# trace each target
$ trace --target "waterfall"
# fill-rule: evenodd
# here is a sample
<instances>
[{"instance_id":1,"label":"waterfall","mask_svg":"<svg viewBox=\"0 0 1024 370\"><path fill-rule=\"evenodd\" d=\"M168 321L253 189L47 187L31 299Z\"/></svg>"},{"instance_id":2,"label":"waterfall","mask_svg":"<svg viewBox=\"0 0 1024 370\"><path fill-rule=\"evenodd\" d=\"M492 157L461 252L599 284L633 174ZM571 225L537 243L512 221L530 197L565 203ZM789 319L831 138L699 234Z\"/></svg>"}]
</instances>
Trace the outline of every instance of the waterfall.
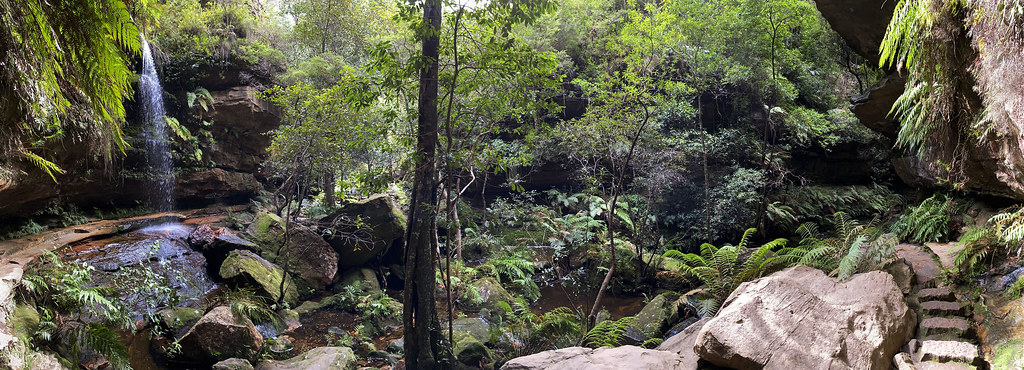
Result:
<instances>
[{"instance_id":1,"label":"waterfall","mask_svg":"<svg viewBox=\"0 0 1024 370\"><path fill-rule=\"evenodd\" d=\"M169 211L173 209L174 170L168 133L168 126L165 120L165 111L161 85L158 77L148 41L140 35L142 39L143 63L139 84L140 100L145 121L143 132L143 138L145 139L148 169L155 182L149 192L151 204L159 212Z\"/></svg>"}]
</instances>

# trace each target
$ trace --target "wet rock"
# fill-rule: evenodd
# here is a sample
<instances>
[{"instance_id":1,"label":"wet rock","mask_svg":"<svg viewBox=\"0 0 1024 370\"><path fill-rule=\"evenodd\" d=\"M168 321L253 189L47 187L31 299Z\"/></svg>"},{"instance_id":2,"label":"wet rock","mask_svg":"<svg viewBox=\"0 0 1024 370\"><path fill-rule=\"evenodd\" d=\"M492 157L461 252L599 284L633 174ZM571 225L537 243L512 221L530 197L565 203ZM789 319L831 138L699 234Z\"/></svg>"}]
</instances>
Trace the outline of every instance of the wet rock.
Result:
<instances>
[{"instance_id":1,"label":"wet rock","mask_svg":"<svg viewBox=\"0 0 1024 370\"><path fill-rule=\"evenodd\" d=\"M175 307L161 310L157 314L160 327L169 331L173 332L194 323L203 317L203 311L197 309L184 307Z\"/></svg>"},{"instance_id":2,"label":"wet rock","mask_svg":"<svg viewBox=\"0 0 1024 370\"><path fill-rule=\"evenodd\" d=\"M223 228L214 228L206 224L204 224L195 228L187 237L187 241L192 248L201 249L215 240L215 238L223 233Z\"/></svg>"},{"instance_id":3,"label":"wet rock","mask_svg":"<svg viewBox=\"0 0 1024 370\"><path fill-rule=\"evenodd\" d=\"M219 306L207 313L182 336L179 342L181 346L181 353L175 360L209 364L235 357L245 359L252 359L263 347L263 338L249 319L244 317L235 316L227 306Z\"/></svg>"},{"instance_id":4,"label":"wet rock","mask_svg":"<svg viewBox=\"0 0 1024 370\"><path fill-rule=\"evenodd\" d=\"M245 359L235 358L232 358L215 363L212 367L212 370L253 370L254 368L249 361Z\"/></svg>"},{"instance_id":5,"label":"wet rock","mask_svg":"<svg viewBox=\"0 0 1024 370\"><path fill-rule=\"evenodd\" d=\"M594 349L579 347L572 347L542 352L528 356L513 359L502 366L501 370L531 370L584 369L612 370L625 368L639 370L686 369L682 359L674 353L665 351L653 350L632 346L621 346L619 347L605 347Z\"/></svg>"},{"instance_id":6,"label":"wet rock","mask_svg":"<svg viewBox=\"0 0 1024 370\"><path fill-rule=\"evenodd\" d=\"M252 242L247 240L236 234L225 234L215 237L213 241L201 249L211 269L217 270L231 251L238 250L255 251L259 251L259 246Z\"/></svg>"},{"instance_id":7,"label":"wet rock","mask_svg":"<svg viewBox=\"0 0 1024 370\"><path fill-rule=\"evenodd\" d=\"M348 369L355 366L357 358L351 348L344 347L319 347L308 351L298 356L282 361L276 361L272 360L261 363L255 368L258 370L291 370L322 369L326 370L335 369L341 370Z\"/></svg>"},{"instance_id":8,"label":"wet rock","mask_svg":"<svg viewBox=\"0 0 1024 370\"><path fill-rule=\"evenodd\" d=\"M400 256L406 225L406 217L390 197L381 193L362 201L344 204L338 211L323 218L320 222L320 227L328 233L336 236L326 238L340 256L339 268L344 269L365 265L370 262L379 262L389 250L395 249L392 253Z\"/></svg>"},{"instance_id":9,"label":"wet rock","mask_svg":"<svg viewBox=\"0 0 1024 370\"><path fill-rule=\"evenodd\" d=\"M678 295L670 293L664 293L653 298L636 316L636 326L650 337L661 337L668 328L679 319L679 308Z\"/></svg>"},{"instance_id":10,"label":"wet rock","mask_svg":"<svg viewBox=\"0 0 1024 370\"><path fill-rule=\"evenodd\" d=\"M485 318L477 318L467 317L453 320L452 325L454 331L465 333L471 336L477 340L484 343L489 343L491 338L489 330L491 325Z\"/></svg>"},{"instance_id":11,"label":"wet rock","mask_svg":"<svg viewBox=\"0 0 1024 370\"><path fill-rule=\"evenodd\" d=\"M489 350L483 343L467 333L459 332L455 337L454 353L459 362L472 366L478 366L482 364L491 362L491 354Z\"/></svg>"},{"instance_id":12,"label":"wet rock","mask_svg":"<svg viewBox=\"0 0 1024 370\"><path fill-rule=\"evenodd\" d=\"M298 293L292 278L276 265L267 261L250 251L244 250L236 250L229 253L220 268L219 275L224 279L239 285L249 285L255 287L259 293L264 294L275 302L280 301L283 295L283 301L294 306L298 301ZM285 277L287 282L284 286L284 292L282 292L282 281Z\"/></svg>"},{"instance_id":13,"label":"wet rock","mask_svg":"<svg viewBox=\"0 0 1024 370\"><path fill-rule=\"evenodd\" d=\"M403 353L404 351L404 337L403 337L396 339L390 343L389 344L387 348L388 351L394 353Z\"/></svg>"},{"instance_id":14,"label":"wet rock","mask_svg":"<svg viewBox=\"0 0 1024 370\"><path fill-rule=\"evenodd\" d=\"M751 282L743 283L724 303L718 315L707 322L698 335L695 350L701 358L719 366L738 368L814 368L826 363L834 367L864 369L890 369L894 356L913 333L915 319L891 275L880 271L859 274L844 282L837 282L819 270L804 266L797 266Z\"/></svg>"},{"instance_id":15,"label":"wet rock","mask_svg":"<svg viewBox=\"0 0 1024 370\"><path fill-rule=\"evenodd\" d=\"M681 360L681 369L697 369L700 358L693 349L696 342L699 332L711 318L704 318L693 323L677 334L669 338L656 348L658 350L672 352L680 356Z\"/></svg>"}]
</instances>

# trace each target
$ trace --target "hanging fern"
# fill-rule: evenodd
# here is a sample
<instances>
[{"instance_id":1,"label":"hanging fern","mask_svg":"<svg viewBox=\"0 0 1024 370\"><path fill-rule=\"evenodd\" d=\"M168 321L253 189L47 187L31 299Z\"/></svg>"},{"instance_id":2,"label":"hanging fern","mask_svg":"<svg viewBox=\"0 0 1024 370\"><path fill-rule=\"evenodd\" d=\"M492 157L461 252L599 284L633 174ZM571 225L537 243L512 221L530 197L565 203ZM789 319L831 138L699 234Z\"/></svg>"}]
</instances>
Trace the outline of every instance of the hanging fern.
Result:
<instances>
[{"instance_id":1,"label":"hanging fern","mask_svg":"<svg viewBox=\"0 0 1024 370\"><path fill-rule=\"evenodd\" d=\"M32 165L44 171L55 183L57 182L55 174L63 174L66 172L56 164L46 159L27 150L23 150L22 153Z\"/></svg>"}]
</instances>

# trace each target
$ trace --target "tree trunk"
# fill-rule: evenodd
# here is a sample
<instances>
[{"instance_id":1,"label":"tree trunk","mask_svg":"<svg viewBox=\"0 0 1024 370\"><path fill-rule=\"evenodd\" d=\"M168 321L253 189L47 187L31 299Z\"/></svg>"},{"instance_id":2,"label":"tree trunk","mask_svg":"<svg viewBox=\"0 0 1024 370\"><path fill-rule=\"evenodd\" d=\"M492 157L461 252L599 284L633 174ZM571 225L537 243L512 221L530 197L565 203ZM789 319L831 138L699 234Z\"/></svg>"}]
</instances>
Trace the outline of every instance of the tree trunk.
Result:
<instances>
[{"instance_id":1,"label":"tree trunk","mask_svg":"<svg viewBox=\"0 0 1024 370\"><path fill-rule=\"evenodd\" d=\"M433 234L437 203L436 152L438 141L438 114L437 110L439 39L442 9L440 0L426 0L423 4L425 29L422 42L423 66L421 65L418 117L417 149L415 155L415 169L408 227L406 234L404 308L403 320L405 335L405 363L407 369L436 369L441 345L440 329L435 304L435 240Z\"/></svg>"},{"instance_id":2,"label":"tree trunk","mask_svg":"<svg viewBox=\"0 0 1024 370\"><path fill-rule=\"evenodd\" d=\"M328 171L324 176L323 183L324 199L325 207L332 208L336 206L335 186L336 180L335 174L331 171Z\"/></svg>"}]
</instances>

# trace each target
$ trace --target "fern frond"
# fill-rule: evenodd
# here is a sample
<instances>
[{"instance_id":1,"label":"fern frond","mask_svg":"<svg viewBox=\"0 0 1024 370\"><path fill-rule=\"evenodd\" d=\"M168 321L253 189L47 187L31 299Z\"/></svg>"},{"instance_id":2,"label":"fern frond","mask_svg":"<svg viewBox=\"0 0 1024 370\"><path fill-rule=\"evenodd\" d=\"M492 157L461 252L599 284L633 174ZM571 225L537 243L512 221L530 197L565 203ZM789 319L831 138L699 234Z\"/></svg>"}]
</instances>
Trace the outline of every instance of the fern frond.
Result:
<instances>
[{"instance_id":1,"label":"fern frond","mask_svg":"<svg viewBox=\"0 0 1024 370\"><path fill-rule=\"evenodd\" d=\"M66 172L56 164L46 159L27 150L22 150L22 155L26 157L31 164L44 172L51 177L52 181L57 182L55 174L63 174Z\"/></svg>"}]
</instances>

